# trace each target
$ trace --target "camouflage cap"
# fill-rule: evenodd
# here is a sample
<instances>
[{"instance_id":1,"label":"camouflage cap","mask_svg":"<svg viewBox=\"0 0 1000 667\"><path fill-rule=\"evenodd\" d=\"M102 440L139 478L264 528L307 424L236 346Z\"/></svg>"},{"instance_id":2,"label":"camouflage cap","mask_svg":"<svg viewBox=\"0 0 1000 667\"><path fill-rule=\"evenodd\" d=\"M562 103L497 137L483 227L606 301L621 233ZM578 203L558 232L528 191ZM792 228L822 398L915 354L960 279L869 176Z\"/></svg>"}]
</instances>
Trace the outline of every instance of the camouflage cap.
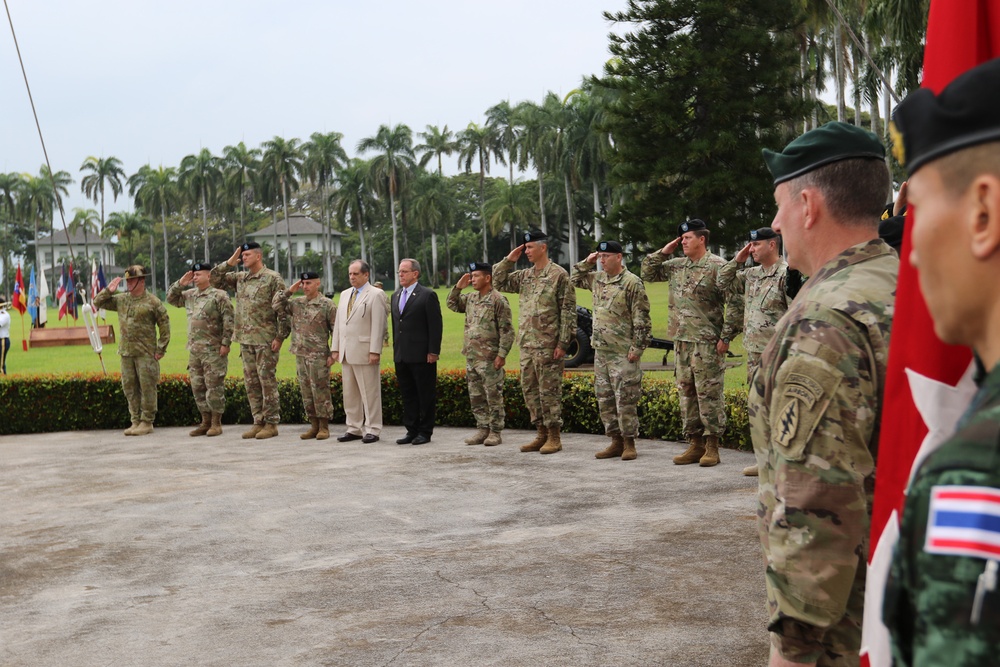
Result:
<instances>
[{"instance_id":1,"label":"camouflage cap","mask_svg":"<svg viewBox=\"0 0 1000 667\"><path fill-rule=\"evenodd\" d=\"M979 65L957 77L936 96L930 89L922 88L908 95L899 105L893 114L890 132L893 142L893 153L911 174L927 163L954 152L977 145L1000 140L1000 115L997 110L1000 105L1000 57Z\"/></svg>"},{"instance_id":2,"label":"camouflage cap","mask_svg":"<svg viewBox=\"0 0 1000 667\"><path fill-rule=\"evenodd\" d=\"M478 271L486 273L492 275L492 267L489 263L479 262L472 262L468 264L468 271L471 272Z\"/></svg>"},{"instance_id":3,"label":"camouflage cap","mask_svg":"<svg viewBox=\"0 0 1000 667\"><path fill-rule=\"evenodd\" d=\"M851 124L834 121L805 133L791 142L780 152L763 149L763 158L773 177L775 186L837 161L852 159L885 159L885 148L875 134Z\"/></svg>"}]
</instances>

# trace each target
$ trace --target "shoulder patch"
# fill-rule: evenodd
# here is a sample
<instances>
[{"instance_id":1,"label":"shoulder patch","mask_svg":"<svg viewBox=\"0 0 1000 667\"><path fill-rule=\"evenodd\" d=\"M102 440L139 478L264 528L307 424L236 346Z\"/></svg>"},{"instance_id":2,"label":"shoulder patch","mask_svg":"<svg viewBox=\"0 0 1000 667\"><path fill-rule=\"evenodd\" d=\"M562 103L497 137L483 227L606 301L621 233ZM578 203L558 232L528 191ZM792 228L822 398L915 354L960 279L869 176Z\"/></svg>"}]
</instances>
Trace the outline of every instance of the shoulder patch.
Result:
<instances>
[{"instance_id":1,"label":"shoulder patch","mask_svg":"<svg viewBox=\"0 0 1000 667\"><path fill-rule=\"evenodd\" d=\"M799 398L805 402L809 409L824 395L824 388L819 382L803 374L794 372L788 374L785 380L785 384L784 395Z\"/></svg>"},{"instance_id":2,"label":"shoulder patch","mask_svg":"<svg viewBox=\"0 0 1000 667\"><path fill-rule=\"evenodd\" d=\"M991 487L957 486L934 486L931 490L924 552L933 554L994 559L1000 558L1000 490Z\"/></svg>"},{"instance_id":3,"label":"shoulder patch","mask_svg":"<svg viewBox=\"0 0 1000 667\"><path fill-rule=\"evenodd\" d=\"M775 435L775 441L785 447L789 446L797 431L800 413L799 407L797 399L793 398L781 409L778 419L778 429Z\"/></svg>"}]
</instances>

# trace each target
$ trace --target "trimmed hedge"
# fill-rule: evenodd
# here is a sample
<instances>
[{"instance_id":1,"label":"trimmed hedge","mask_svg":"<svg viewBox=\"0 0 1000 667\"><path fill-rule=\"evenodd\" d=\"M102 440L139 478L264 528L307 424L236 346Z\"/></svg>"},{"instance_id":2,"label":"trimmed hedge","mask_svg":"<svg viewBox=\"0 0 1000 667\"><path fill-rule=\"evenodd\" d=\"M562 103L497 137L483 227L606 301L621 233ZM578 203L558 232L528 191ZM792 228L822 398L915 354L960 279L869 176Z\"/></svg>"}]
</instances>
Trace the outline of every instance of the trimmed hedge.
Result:
<instances>
[{"instance_id":1,"label":"trimmed hedge","mask_svg":"<svg viewBox=\"0 0 1000 667\"><path fill-rule=\"evenodd\" d=\"M3 407L0 435L76 430L120 429L130 424L118 373L108 375L82 374L0 378L0 403ZM639 407L640 431L643 437L682 440L683 434L676 388L671 380L645 377ZM565 374L563 381L563 429L568 432L602 434L603 429L593 388L593 376L586 374ZM186 375L163 375L159 384L157 426L182 426L196 423L200 418ZM464 371L443 371L438 375L437 424L458 427L474 427L475 423L470 407ZM724 444L743 450L751 450L745 391L729 391L724 395L729 425ZM518 371L508 371L505 379L506 423L509 428L531 429L530 419L520 388ZM237 378L226 378L227 405L223 420L227 424L252 423L243 380ZM304 423L306 419L297 383L294 379L281 379L278 383L283 423ZM401 423L402 407L397 381L393 370L382 370L383 421L388 424ZM334 410L333 423L344 423L345 417L340 373L331 375L331 388Z\"/></svg>"}]
</instances>

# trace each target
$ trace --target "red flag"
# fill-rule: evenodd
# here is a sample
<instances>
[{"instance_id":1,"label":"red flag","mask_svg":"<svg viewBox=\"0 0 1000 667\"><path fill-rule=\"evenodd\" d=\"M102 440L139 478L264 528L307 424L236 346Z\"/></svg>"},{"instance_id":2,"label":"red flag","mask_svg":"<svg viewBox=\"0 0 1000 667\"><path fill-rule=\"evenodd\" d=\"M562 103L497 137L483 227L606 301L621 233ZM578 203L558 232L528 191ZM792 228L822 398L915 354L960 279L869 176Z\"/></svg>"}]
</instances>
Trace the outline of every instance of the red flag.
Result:
<instances>
[{"instance_id":1,"label":"red flag","mask_svg":"<svg viewBox=\"0 0 1000 667\"><path fill-rule=\"evenodd\" d=\"M14 289L13 293L12 306L23 316L27 308L26 292L20 265L18 265L16 271Z\"/></svg>"},{"instance_id":2,"label":"red flag","mask_svg":"<svg viewBox=\"0 0 1000 667\"><path fill-rule=\"evenodd\" d=\"M862 652L873 666L890 665L887 630L881 623L881 602L892 547L898 536L898 518L905 500L904 493L914 467L939 443L951 434L974 389L967 378L972 356L968 348L944 345L934 334L933 324L920 290L916 272L909 264L913 216L920 213L911 207L906 220L884 399L871 532L871 543ZM932 0L929 14L922 86L938 93L958 75L987 60L1000 56L1000 3L996 0Z\"/></svg>"},{"instance_id":3,"label":"red flag","mask_svg":"<svg viewBox=\"0 0 1000 667\"><path fill-rule=\"evenodd\" d=\"M67 313L67 285L69 282L67 278L66 268L63 264L56 294L56 299L59 307L58 314L58 319L61 320Z\"/></svg>"}]
</instances>

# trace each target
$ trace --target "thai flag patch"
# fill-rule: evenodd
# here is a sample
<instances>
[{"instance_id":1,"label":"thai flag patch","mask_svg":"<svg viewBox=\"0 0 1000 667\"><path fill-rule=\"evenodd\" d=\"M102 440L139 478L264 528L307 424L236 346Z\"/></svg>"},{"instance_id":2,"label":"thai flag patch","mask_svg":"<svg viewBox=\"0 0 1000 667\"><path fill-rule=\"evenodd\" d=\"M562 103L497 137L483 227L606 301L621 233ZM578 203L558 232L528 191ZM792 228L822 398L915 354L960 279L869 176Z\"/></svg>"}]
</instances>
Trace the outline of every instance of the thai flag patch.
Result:
<instances>
[{"instance_id":1,"label":"thai flag patch","mask_svg":"<svg viewBox=\"0 0 1000 667\"><path fill-rule=\"evenodd\" d=\"M924 550L929 553L958 556L967 556L988 559L1000 559L1000 490L989 487L965 486L934 486L931 491L928 522Z\"/></svg>"}]
</instances>

